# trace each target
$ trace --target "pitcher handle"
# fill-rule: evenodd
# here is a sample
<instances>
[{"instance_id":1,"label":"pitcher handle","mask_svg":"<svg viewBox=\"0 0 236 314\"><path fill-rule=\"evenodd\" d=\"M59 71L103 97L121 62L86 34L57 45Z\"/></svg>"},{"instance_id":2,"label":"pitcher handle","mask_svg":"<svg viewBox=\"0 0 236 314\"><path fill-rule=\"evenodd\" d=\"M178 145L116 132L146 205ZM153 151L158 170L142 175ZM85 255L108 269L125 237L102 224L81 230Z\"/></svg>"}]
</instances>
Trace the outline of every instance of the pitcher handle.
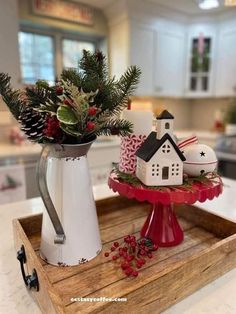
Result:
<instances>
[{"instance_id":1,"label":"pitcher handle","mask_svg":"<svg viewBox=\"0 0 236 314\"><path fill-rule=\"evenodd\" d=\"M49 154L50 148L46 145L45 145L42 150L39 162L38 161L37 174L37 180L40 193L44 204L52 223L56 234L54 239L54 243L59 244L63 244L65 240L65 235L64 230L61 223L49 193L47 183L46 177L47 169L47 159Z\"/></svg>"}]
</instances>

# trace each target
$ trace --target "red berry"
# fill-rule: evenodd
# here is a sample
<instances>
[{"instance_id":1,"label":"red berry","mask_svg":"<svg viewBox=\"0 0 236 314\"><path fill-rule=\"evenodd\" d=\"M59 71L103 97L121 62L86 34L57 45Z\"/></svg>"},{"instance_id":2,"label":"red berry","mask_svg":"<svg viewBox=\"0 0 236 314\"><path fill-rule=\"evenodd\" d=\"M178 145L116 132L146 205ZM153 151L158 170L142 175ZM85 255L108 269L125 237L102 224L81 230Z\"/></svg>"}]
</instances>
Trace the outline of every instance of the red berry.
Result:
<instances>
[{"instance_id":1,"label":"red berry","mask_svg":"<svg viewBox=\"0 0 236 314\"><path fill-rule=\"evenodd\" d=\"M87 123L86 130L91 131L95 128L95 123L90 121Z\"/></svg>"},{"instance_id":2,"label":"red berry","mask_svg":"<svg viewBox=\"0 0 236 314\"><path fill-rule=\"evenodd\" d=\"M149 253L150 249L149 247L145 247L144 249L147 253L148 251Z\"/></svg>"},{"instance_id":3,"label":"red berry","mask_svg":"<svg viewBox=\"0 0 236 314\"><path fill-rule=\"evenodd\" d=\"M127 246L126 248L125 246L123 249L124 252L127 252L128 250Z\"/></svg>"},{"instance_id":4,"label":"red berry","mask_svg":"<svg viewBox=\"0 0 236 314\"><path fill-rule=\"evenodd\" d=\"M126 269L125 272L126 275L129 276L131 275L131 273L129 269Z\"/></svg>"},{"instance_id":5,"label":"red berry","mask_svg":"<svg viewBox=\"0 0 236 314\"><path fill-rule=\"evenodd\" d=\"M141 250L139 254L142 256L143 256L147 253L143 250Z\"/></svg>"},{"instance_id":6,"label":"red berry","mask_svg":"<svg viewBox=\"0 0 236 314\"><path fill-rule=\"evenodd\" d=\"M118 259L118 256L116 255L115 254L112 258L114 261Z\"/></svg>"},{"instance_id":7,"label":"red berry","mask_svg":"<svg viewBox=\"0 0 236 314\"><path fill-rule=\"evenodd\" d=\"M130 236L130 241L136 241L136 237L134 236Z\"/></svg>"},{"instance_id":8,"label":"red berry","mask_svg":"<svg viewBox=\"0 0 236 314\"><path fill-rule=\"evenodd\" d=\"M96 115L97 111L97 108L95 107L90 107L88 110L88 114L89 116L93 116Z\"/></svg>"},{"instance_id":9,"label":"red berry","mask_svg":"<svg viewBox=\"0 0 236 314\"><path fill-rule=\"evenodd\" d=\"M70 106L74 103L73 102L71 99L67 98L68 99L64 99L64 104Z\"/></svg>"},{"instance_id":10,"label":"red berry","mask_svg":"<svg viewBox=\"0 0 236 314\"><path fill-rule=\"evenodd\" d=\"M115 248L119 247L119 243L118 242L115 242L113 243L114 247L117 247Z\"/></svg>"},{"instance_id":11,"label":"red berry","mask_svg":"<svg viewBox=\"0 0 236 314\"><path fill-rule=\"evenodd\" d=\"M107 257L109 256L109 253L107 252L105 252L104 256Z\"/></svg>"},{"instance_id":12,"label":"red berry","mask_svg":"<svg viewBox=\"0 0 236 314\"><path fill-rule=\"evenodd\" d=\"M138 272L137 271L133 271L132 274L132 276L137 277L138 276Z\"/></svg>"},{"instance_id":13,"label":"red berry","mask_svg":"<svg viewBox=\"0 0 236 314\"><path fill-rule=\"evenodd\" d=\"M61 86L57 86L56 89L56 94L58 95L62 95L63 93L63 87Z\"/></svg>"},{"instance_id":14,"label":"red berry","mask_svg":"<svg viewBox=\"0 0 236 314\"><path fill-rule=\"evenodd\" d=\"M154 244L152 248L153 251L156 251L158 249L158 245Z\"/></svg>"},{"instance_id":15,"label":"red berry","mask_svg":"<svg viewBox=\"0 0 236 314\"><path fill-rule=\"evenodd\" d=\"M125 262L124 261L121 265L121 268L124 270L128 268L130 266L129 263Z\"/></svg>"},{"instance_id":16,"label":"red berry","mask_svg":"<svg viewBox=\"0 0 236 314\"><path fill-rule=\"evenodd\" d=\"M136 242L131 242L130 245L133 249L134 248L136 247Z\"/></svg>"},{"instance_id":17,"label":"red berry","mask_svg":"<svg viewBox=\"0 0 236 314\"><path fill-rule=\"evenodd\" d=\"M129 243L130 243L130 236L127 236L124 238L124 242Z\"/></svg>"},{"instance_id":18,"label":"red berry","mask_svg":"<svg viewBox=\"0 0 236 314\"><path fill-rule=\"evenodd\" d=\"M134 270L130 267L125 270L125 274L128 276L132 274Z\"/></svg>"},{"instance_id":19,"label":"red berry","mask_svg":"<svg viewBox=\"0 0 236 314\"><path fill-rule=\"evenodd\" d=\"M151 257L152 259L153 255L152 253L148 253L147 255L150 259Z\"/></svg>"},{"instance_id":20,"label":"red berry","mask_svg":"<svg viewBox=\"0 0 236 314\"><path fill-rule=\"evenodd\" d=\"M114 251L116 248L112 246L111 249L111 251Z\"/></svg>"},{"instance_id":21,"label":"red berry","mask_svg":"<svg viewBox=\"0 0 236 314\"><path fill-rule=\"evenodd\" d=\"M134 257L133 255L128 255L126 259L128 260L126 261L131 261L135 258Z\"/></svg>"}]
</instances>

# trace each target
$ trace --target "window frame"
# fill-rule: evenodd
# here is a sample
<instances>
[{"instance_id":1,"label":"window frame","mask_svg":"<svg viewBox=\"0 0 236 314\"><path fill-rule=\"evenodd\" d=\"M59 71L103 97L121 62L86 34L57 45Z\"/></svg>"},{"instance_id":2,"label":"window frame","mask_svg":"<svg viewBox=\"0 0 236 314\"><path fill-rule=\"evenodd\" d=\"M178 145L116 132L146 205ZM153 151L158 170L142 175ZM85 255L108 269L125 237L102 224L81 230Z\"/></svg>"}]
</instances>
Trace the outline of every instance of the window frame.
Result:
<instances>
[{"instance_id":1,"label":"window frame","mask_svg":"<svg viewBox=\"0 0 236 314\"><path fill-rule=\"evenodd\" d=\"M83 34L79 33L71 32L66 32L62 30L58 29L49 29L34 27L30 26L30 27L24 25L20 25L18 32L18 33L23 32L30 33L38 35L42 35L51 37L53 42L54 65L54 67L55 79L59 78L62 72L63 68L63 39L67 39L71 40L88 42L94 44L95 48L95 50L98 49L99 45L99 38L95 38L91 36L87 36ZM22 72L21 75L21 84L25 85L29 85L23 81ZM19 48L19 55L20 53L20 46Z\"/></svg>"}]
</instances>

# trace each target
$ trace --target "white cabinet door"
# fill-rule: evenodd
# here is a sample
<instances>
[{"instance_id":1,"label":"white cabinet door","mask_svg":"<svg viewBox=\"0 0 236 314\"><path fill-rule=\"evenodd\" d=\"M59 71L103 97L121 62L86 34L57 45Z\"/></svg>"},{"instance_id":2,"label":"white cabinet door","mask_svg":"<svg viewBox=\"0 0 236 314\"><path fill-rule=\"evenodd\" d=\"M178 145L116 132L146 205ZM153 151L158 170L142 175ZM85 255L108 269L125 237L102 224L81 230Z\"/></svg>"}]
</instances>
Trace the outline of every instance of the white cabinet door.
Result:
<instances>
[{"instance_id":1,"label":"white cabinet door","mask_svg":"<svg viewBox=\"0 0 236 314\"><path fill-rule=\"evenodd\" d=\"M177 33L165 31L157 31L155 35L155 47L154 70L154 92L156 95L167 96L182 96L184 87L184 74L185 66L184 62L185 52L185 38L184 34Z\"/></svg>"},{"instance_id":2,"label":"white cabinet door","mask_svg":"<svg viewBox=\"0 0 236 314\"><path fill-rule=\"evenodd\" d=\"M140 25L136 24L133 24L132 27L130 39L131 43L130 50L130 61L131 65L136 65L140 68L142 72L140 82L138 87L136 91L136 95L143 96L153 95L153 69L154 47L154 30L145 26Z\"/></svg>"},{"instance_id":3,"label":"white cabinet door","mask_svg":"<svg viewBox=\"0 0 236 314\"><path fill-rule=\"evenodd\" d=\"M218 96L236 96L236 28L221 33L219 39L218 53L217 60L217 70L215 88L215 94Z\"/></svg>"}]
</instances>

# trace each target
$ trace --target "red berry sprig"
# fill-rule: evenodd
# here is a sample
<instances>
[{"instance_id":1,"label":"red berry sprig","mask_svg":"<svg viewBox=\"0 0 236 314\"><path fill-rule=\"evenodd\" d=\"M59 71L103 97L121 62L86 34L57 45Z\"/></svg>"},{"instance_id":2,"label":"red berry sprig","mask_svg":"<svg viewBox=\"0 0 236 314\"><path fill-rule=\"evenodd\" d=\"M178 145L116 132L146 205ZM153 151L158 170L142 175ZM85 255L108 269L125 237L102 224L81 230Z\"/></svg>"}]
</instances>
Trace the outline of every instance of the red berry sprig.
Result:
<instances>
[{"instance_id":1,"label":"red berry sprig","mask_svg":"<svg viewBox=\"0 0 236 314\"><path fill-rule=\"evenodd\" d=\"M97 108L93 106L88 109L88 114L89 116L93 116L96 115L97 111Z\"/></svg>"},{"instance_id":2,"label":"red berry sprig","mask_svg":"<svg viewBox=\"0 0 236 314\"><path fill-rule=\"evenodd\" d=\"M137 240L135 236L129 235L124 237L124 241L122 245L118 242L114 242L109 251L104 253L104 256L107 257L111 256L111 260L115 261L119 260L120 266L126 276L130 276L137 277L139 273L139 271L146 262L146 258L153 258L153 254L152 252L157 250L158 246L155 244L149 239L144 238Z\"/></svg>"},{"instance_id":3,"label":"red berry sprig","mask_svg":"<svg viewBox=\"0 0 236 314\"><path fill-rule=\"evenodd\" d=\"M56 89L56 94L59 96L63 94L63 87L61 86L57 86Z\"/></svg>"},{"instance_id":4,"label":"red berry sprig","mask_svg":"<svg viewBox=\"0 0 236 314\"><path fill-rule=\"evenodd\" d=\"M88 131L92 131L95 127L95 123L91 121L89 121L88 123L87 121L86 130Z\"/></svg>"},{"instance_id":5,"label":"red berry sprig","mask_svg":"<svg viewBox=\"0 0 236 314\"><path fill-rule=\"evenodd\" d=\"M45 127L43 131L43 134L48 137L52 138L57 141L60 141L62 138L62 131L60 127L60 123L55 116L51 117L48 117L46 120Z\"/></svg>"},{"instance_id":6,"label":"red berry sprig","mask_svg":"<svg viewBox=\"0 0 236 314\"><path fill-rule=\"evenodd\" d=\"M73 105L73 101L69 98L65 98L63 102L64 104L68 106L72 106Z\"/></svg>"}]
</instances>

